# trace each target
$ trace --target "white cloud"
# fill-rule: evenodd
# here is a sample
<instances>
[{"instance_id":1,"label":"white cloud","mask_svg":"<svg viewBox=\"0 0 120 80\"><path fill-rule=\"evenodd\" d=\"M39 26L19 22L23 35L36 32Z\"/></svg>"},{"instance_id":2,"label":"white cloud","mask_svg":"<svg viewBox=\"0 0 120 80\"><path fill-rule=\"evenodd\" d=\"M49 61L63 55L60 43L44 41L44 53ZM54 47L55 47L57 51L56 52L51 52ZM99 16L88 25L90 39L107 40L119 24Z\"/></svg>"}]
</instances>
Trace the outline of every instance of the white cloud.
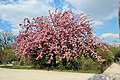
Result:
<instances>
[{"instance_id":1,"label":"white cloud","mask_svg":"<svg viewBox=\"0 0 120 80\"><path fill-rule=\"evenodd\" d=\"M103 20L106 20L111 19L116 16L117 16L118 10L118 4L119 0L103 0L105 1L101 0L76 0L78 1L72 0L65 0L65 2L67 2L71 4L75 9L76 10L78 11L76 12L83 12L89 15L90 15L91 18L96 20L94 22L96 23L94 24L95 26L99 25L103 25Z\"/></svg>"},{"instance_id":2,"label":"white cloud","mask_svg":"<svg viewBox=\"0 0 120 80\"><path fill-rule=\"evenodd\" d=\"M120 44L119 41L120 41L119 38L119 33L114 34L112 33L107 33L103 34L99 37L103 39L103 42L106 42L113 45L117 45Z\"/></svg>"},{"instance_id":3,"label":"white cloud","mask_svg":"<svg viewBox=\"0 0 120 80\"><path fill-rule=\"evenodd\" d=\"M119 33L114 34L112 33L104 33L106 34L102 34L101 37L105 39L110 39L115 38L119 38Z\"/></svg>"},{"instance_id":4,"label":"white cloud","mask_svg":"<svg viewBox=\"0 0 120 80\"><path fill-rule=\"evenodd\" d=\"M105 16L104 20L108 20L113 18L118 15L118 9L115 9L113 12L106 17Z\"/></svg>"},{"instance_id":5,"label":"white cloud","mask_svg":"<svg viewBox=\"0 0 120 80\"><path fill-rule=\"evenodd\" d=\"M4 31L4 29L3 31L0 27L0 32Z\"/></svg>"},{"instance_id":6,"label":"white cloud","mask_svg":"<svg viewBox=\"0 0 120 80\"><path fill-rule=\"evenodd\" d=\"M18 24L22 23L24 18L27 17L31 18L34 17L40 16L44 16L48 14L48 10L53 10L53 9L49 4L49 0L19 0L18 3L14 4L9 4L3 5L5 4L0 4L0 16L1 16L0 18L3 20L10 22L13 28L12 27L13 34L18 34L18 31L20 30L20 26L19 28Z\"/></svg>"},{"instance_id":7,"label":"white cloud","mask_svg":"<svg viewBox=\"0 0 120 80\"><path fill-rule=\"evenodd\" d=\"M43 15L44 16L48 14L48 10L53 10L53 7L50 6L49 2L53 2L55 0L19 0L18 3L14 2L14 0L10 0L8 1L12 3L10 4L1 4L0 2L0 18L3 20L10 22L10 24L11 24L13 28L12 29L13 34L18 34L18 32L20 29L21 28L17 25L20 23L22 23L24 18L27 17L31 18L34 17ZM112 18L117 15L117 10L118 4L117 6L118 0L103 0L105 1L99 0L76 0L78 1L72 0L65 0L65 4L67 2L71 3L71 4L75 9L74 8L73 12L84 12L88 14L94 19L95 19L94 23L96 23L93 25L101 25L103 24L102 20L107 18L108 19ZM68 4L66 4L62 7L64 10L69 9L69 8Z\"/></svg>"},{"instance_id":8,"label":"white cloud","mask_svg":"<svg viewBox=\"0 0 120 80\"><path fill-rule=\"evenodd\" d=\"M79 11L82 11L86 13L91 15L93 18L98 19L103 19L111 15L112 17L114 12L116 9L117 11L118 5L118 1L120 0L103 0L105 1L101 0L78 0L80 1L76 0L78 1L70 0L65 0L66 2L70 2L73 7Z\"/></svg>"},{"instance_id":9,"label":"white cloud","mask_svg":"<svg viewBox=\"0 0 120 80\"><path fill-rule=\"evenodd\" d=\"M68 4L63 4L65 5L61 8L64 10L69 10Z\"/></svg>"},{"instance_id":10,"label":"white cloud","mask_svg":"<svg viewBox=\"0 0 120 80\"><path fill-rule=\"evenodd\" d=\"M103 22L98 20L94 20L93 22L94 24L92 25L96 26L99 25L103 25L104 23Z\"/></svg>"}]
</instances>

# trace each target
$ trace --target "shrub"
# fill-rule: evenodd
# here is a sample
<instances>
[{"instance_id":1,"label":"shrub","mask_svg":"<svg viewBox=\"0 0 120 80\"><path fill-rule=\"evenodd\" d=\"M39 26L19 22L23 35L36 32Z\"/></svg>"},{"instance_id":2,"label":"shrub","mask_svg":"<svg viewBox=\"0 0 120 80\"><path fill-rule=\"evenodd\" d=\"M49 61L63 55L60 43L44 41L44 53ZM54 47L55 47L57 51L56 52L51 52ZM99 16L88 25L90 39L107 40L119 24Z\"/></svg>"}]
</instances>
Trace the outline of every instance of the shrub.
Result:
<instances>
[{"instance_id":1,"label":"shrub","mask_svg":"<svg viewBox=\"0 0 120 80\"><path fill-rule=\"evenodd\" d=\"M115 57L115 62L119 57L120 59L120 47L115 47L111 46L110 49Z\"/></svg>"},{"instance_id":2,"label":"shrub","mask_svg":"<svg viewBox=\"0 0 120 80\"><path fill-rule=\"evenodd\" d=\"M11 62L17 59L17 56L16 58L15 54L12 50L11 46L6 46L5 50L4 51L0 50L0 60L3 64L7 64L8 62L11 63L13 63Z\"/></svg>"}]
</instances>

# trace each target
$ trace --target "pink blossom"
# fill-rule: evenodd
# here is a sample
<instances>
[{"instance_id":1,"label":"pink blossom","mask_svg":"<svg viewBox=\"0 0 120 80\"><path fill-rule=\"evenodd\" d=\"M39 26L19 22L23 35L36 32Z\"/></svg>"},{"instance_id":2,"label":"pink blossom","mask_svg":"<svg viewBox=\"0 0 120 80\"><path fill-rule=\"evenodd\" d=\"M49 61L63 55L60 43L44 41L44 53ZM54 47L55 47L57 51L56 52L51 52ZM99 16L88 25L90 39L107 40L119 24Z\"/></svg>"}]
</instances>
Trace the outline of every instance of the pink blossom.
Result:
<instances>
[{"instance_id":1,"label":"pink blossom","mask_svg":"<svg viewBox=\"0 0 120 80\"><path fill-rule=\"evenodd\" d=\"M94 51L96 51L95 47L97 44L97 42L93 34L92 33L92 29L90 26L90 21L92 20L87 20L87 16L82 14L73 14L72 10L70 8L70 10L62 12L60 11L52 13L49 10L49 16L43 17L43 16L41 17L33 18L31 21L27 18L24 19L25 24L20 24L20 27L24 28L19 32L19 34L16 39L16 41L14 44L14 46L16 53L24 57L29 56L34 52L37 52L33 54L36 54L37 56L36 58L37 60L42 58L42 54L44 54L46 55L46 59L51 60L53 60L53 54L55 54L57 58L61 61L62 59L66 57L68 61L69 60L73 60L76 57L81 55L82 54L86 56L92 57L96 59L98 62L102 62L103 61L102 57L98 57L99 55Z\"/></svg>"}]
</instances>

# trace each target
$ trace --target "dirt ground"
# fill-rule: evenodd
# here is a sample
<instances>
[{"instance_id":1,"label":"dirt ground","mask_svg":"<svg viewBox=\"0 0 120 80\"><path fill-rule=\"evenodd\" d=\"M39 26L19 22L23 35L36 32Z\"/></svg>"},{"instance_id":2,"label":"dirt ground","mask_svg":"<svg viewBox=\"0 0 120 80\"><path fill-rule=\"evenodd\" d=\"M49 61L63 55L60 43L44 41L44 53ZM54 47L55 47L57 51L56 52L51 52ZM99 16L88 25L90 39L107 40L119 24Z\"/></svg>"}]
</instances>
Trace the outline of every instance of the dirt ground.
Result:
<instances>
[{"instance_id":1,"label":"dirt ground","mask_svg":"<svg viewBox=\"0 0 120 80\"><path fill-rule=\"evenodd\" d=\"M82 73L79 73L65 72L48 71L40 70L29 70L15 69L10 69L0 68L0 80L87 80L91 77L93 77L95 75L97 74ZM116 73L120 73L120 64L117 63L113 63L109 68L105 70L103 74Z\"/></svg>"},{"instance_id":2,"label":"dirt ground","mask_svg":"<svg viewBox=\"0 0 120 80\"><path fill-rule=\"evenodd\" d=\"M120 62L116 63L114 63L108 68L104 71L105 74L110 73L120 73Z\"/></svg>"},{"instance_id":3,"label":"dirt ground","mask_svg":"<svg viewBox=\"0 0 120 80\"><path fill-rule=\"evenodd\" d=\"M86 80L94 75L95 74L80 73L75 73L61 72L50 71L36 70L23 70L19 69L21 70L15 69L8 69L0 68L0 80Z\"/></svg>"}]
</instances>

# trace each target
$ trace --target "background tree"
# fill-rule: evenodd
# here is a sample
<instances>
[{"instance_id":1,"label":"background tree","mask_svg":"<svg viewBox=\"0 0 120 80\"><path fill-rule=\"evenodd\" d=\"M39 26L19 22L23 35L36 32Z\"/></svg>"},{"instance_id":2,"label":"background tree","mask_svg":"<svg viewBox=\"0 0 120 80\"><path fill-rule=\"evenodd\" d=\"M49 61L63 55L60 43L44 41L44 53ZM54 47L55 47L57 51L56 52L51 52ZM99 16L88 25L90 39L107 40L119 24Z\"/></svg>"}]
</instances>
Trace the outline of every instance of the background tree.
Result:
<instances>
[{"instance_id":1,"label":"background tree","mask_svg":"<svg viewBox=\"0 0 120 80\"><path fill-rule=\"evenodd\" d=\"M14 38L12 34L12 33L4 31L3 31L1 32L0 33L0 59L3 64L7 64L7 62L11 59L12 55L14 55L12 51L12 43Z\"/></svg>"},{"instance_id":2,"label":"background tree","mask_svg":"<svg viewBox=\"0 0 120 80\"><path fill-rule=\"evenodd\" d=\"M5 45L10 45L13 41L13 36L11 32L2 31L1 33L0 31L0 44L5 47Z\"/></svg>"}]
</instances>

